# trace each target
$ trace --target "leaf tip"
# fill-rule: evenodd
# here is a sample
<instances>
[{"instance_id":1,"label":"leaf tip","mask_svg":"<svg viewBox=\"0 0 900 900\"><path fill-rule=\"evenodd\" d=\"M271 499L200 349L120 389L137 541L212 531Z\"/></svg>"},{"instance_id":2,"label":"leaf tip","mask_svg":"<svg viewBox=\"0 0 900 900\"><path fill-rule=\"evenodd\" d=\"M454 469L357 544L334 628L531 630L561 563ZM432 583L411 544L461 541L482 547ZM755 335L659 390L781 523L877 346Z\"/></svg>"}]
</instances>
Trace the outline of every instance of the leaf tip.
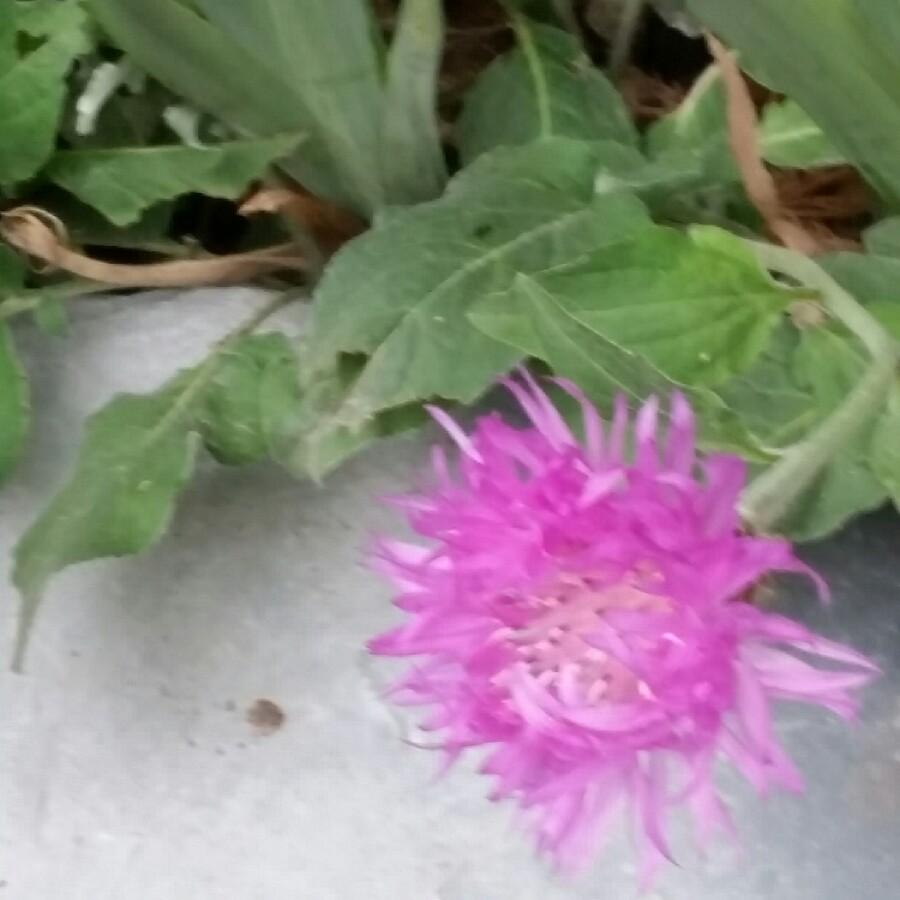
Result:
<instances>
[{"instance_id":1,"label":"leaf tip","mask_svg":"<svg viewBox=\"0 0 900 900\"><path fill-rule=\"evenodd\" d=\"M21 604L16 631L12 658L10 666L11 671L17 674L23 674L25 660L33 627L41 597L39 593L31 591L23 591Z\"/></svg>"}]
</instances>

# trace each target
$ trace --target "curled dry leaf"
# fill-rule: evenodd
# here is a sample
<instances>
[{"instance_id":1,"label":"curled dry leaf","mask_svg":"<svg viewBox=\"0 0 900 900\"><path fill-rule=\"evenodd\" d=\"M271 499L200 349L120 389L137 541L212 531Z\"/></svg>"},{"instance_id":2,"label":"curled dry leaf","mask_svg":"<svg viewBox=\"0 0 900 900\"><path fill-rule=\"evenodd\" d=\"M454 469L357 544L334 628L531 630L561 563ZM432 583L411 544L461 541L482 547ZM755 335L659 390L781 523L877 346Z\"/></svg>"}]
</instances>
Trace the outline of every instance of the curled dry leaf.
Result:
<instances>
[{"instance_id":1,"label":"curled dry leaf","mask_svg":"<svg viewBox=\"0 0 900 900\"><path fill-rule=\"evenodd\" d=\"M626 70L619 84L620 91L633 116L640 125L647 125L654 122L677 109L687 95L687 90L681 85L667 83L657 77L644 72L633 65Z\"/></svg>"},{"instance_id":2,"label":"curled dry leaf","mask_svg":"<svg viewBox=\"0 0 900 900\"><path fill-rule=\"evenodd\" d=\"M288 243L253 251L224 256L143 264L116 264L95 259L69 247L66 227L57 217L39 207L21 206L0 214L0 235L12 246L46 269L60 269L88 280L117 287L152 287L171 288L243 282L273 271L288 269L301 270L307 269L307 263L293 244Z\"/></svg>"},{"instance_id":3,"label":"curled dry leaf","mask_svg":"<svg viewBox=\"0 0 900 900\"><path fill-rule=\"evenodd\" d=\"M331 256L344 244L364 231L366 226L364 221L346 209L321 199L298 186L261 187L251 194L240 206L238 212L245 217L259 213L282 213L292 218L297 224L310 232L316 243L327 256Z\"/></svg>"},{"instance_id":4,"label":"curled dry leaf","mask_svg":"<svg viewBox=\"0 0 900 900\"><path fill-rule=\"evenodd\" d=\"M726 95L729 144L749 198L757 208L771 234L789 248L811 256L822 251L820 243L786 209L781 201L774 178L763 162L757 139L757 111L748 86L735 60L722 43L710 33L706 37L710 51L720 70Z\"/></svg>"}]
</instances>

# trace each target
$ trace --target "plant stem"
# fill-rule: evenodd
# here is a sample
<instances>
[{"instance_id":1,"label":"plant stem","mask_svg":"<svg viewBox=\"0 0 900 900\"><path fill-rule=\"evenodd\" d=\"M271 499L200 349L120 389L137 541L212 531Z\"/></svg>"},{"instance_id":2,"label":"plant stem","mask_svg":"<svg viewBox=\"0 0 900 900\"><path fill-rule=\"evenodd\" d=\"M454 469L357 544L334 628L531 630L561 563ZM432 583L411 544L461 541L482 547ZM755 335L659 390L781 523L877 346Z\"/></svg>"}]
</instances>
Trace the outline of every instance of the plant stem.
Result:
<instances>
[{"instance_id":1,"label":"plant stem","mask_svg":"<svg viewBox=\"0 0 900 900\"><path fill-rule=\"evenodd\" d=\"M527 63L533 83L538 116L539 130L540 137L550 137L553 133L553 128L549 89L535 42L527 21L525 17L519 13L511 10L509 16L518 42Z\"/></svg>"},{"instance_id":2,"label":"plant stem","mask_svg":"<svg viewBox=\"0 0 900 900\"><path fill-rule=\"evenodd\" d=\"M900 361L900 347L874 317L810 258L784 248L755 241L745 241L762 265L768 269L788 276L802 284L819 290L823 307L847 327L864 345L870 353L871 361L860 381L841 404L805 438L787 449L781 459L751 483L744 492L740 504L741 516L747 524L759 531L769 530L783 518L797 498L810 486L833 457L857 431L881 410L895 381Z\"/></svg>"}]
</instances>

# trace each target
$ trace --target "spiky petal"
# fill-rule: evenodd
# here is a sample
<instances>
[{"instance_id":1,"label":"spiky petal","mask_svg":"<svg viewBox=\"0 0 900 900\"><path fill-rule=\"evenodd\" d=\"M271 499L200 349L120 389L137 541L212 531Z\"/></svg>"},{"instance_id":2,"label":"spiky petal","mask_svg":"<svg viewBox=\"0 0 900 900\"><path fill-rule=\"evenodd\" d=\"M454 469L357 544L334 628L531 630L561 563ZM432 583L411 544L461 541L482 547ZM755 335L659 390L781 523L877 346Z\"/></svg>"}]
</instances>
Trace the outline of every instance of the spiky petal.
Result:
<instances>
[{"instance_id":1,"label":"spiky petal","mask_svg":"<svg viewBox=\"0 0 900 900\"><path fill-rule=\"evenodd\" d=\"M648 400L631 420L625 398L617 397L611 422L606 424L574 384L559 382L583 407L583 442L577 441L550 399L526 373L506 383L532 424L517 430L495 414L480 419L470 435L439 409L433 414L460 449L455 478L441 449L434 450L435 487L423 493L393 499L427 545L380 540L374 565L397 585L396 605L407 614L403 624L370 642L373 653L418 658L392 693L396 702L430 707L423 727L437 731L451 759L470 747L492 747L482 770L494 778L493 799L514 798L532 817L539 847L567 871L590 863L615 812L628 805L640 824L643 881L650 882L661 861L671 856L666 837L667 818L676 806L691 810L700 843L731 824L712 775L718 759L728 759L758 791L803 789L800 774L778 742L772 719L772 701L779 698L817 704L849 719L855 712L854 691L872 678L876 668L857 652L817 636L802 625L744 602L746 592L772 571L806 573L825 589L784 540L744 534L735 509L745 481L745 465L737 456L696 454L694 413L682 394L673 395L664 427L657 398Z\"/></svg>"}]
</instances>

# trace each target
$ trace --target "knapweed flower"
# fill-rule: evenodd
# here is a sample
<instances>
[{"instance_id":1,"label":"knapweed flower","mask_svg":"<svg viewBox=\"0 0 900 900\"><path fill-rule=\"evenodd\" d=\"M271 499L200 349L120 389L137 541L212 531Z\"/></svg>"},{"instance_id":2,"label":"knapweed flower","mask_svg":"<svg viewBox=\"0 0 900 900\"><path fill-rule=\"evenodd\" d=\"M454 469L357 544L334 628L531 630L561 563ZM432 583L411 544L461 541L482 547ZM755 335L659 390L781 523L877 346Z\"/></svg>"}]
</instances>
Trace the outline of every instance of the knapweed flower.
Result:
<instances>
[{"instance_id":1,"label":"knapweed flower","mask_svg":"<svg viewBox=\"0 0 900 900\"><path fill-rule=\"evenodd\" d=\"M492 798L514 798L533 822L539 847L564 869L576 871L591 861L614 814L626 807L636 823L645 883L670 854L666 824L672 810L685 805L693 815L700 845L717 829L731 830L728 813L716 789L713 769L725 758L762 794L773 786L799 792L802 778L775 736L771 705L778 698L817 704L850 719L856 710L852 692L872 677L876 668L861 655L748 601L747 593L771 571L801 572L822 583L794 554L788 541L746 534L735 510L745 479L745 464L732 455L697 456L693 412L683 395L673 395L667 425L661 426L657 398L644 403L632 424L624 397L618 398L608 426L573 384L558 382L583 408L583 442L577 441L546 393L525 373L506 383L530 420L530 428L514 428L497 415L482 417L469 435L439 409L432 413L460 448L458 471L454 476L441 448L434 449L435 485L423 493L391 499L404 510L425 545L379 540L374 563L397 587L396 605L407 614L405 624L371 641L374 654L418 658L392 692L395 702L430 706L423 728L436 731L451 760L468 748L489 748L483 770L496 780Z\"/></svg>"}]
</instances>

